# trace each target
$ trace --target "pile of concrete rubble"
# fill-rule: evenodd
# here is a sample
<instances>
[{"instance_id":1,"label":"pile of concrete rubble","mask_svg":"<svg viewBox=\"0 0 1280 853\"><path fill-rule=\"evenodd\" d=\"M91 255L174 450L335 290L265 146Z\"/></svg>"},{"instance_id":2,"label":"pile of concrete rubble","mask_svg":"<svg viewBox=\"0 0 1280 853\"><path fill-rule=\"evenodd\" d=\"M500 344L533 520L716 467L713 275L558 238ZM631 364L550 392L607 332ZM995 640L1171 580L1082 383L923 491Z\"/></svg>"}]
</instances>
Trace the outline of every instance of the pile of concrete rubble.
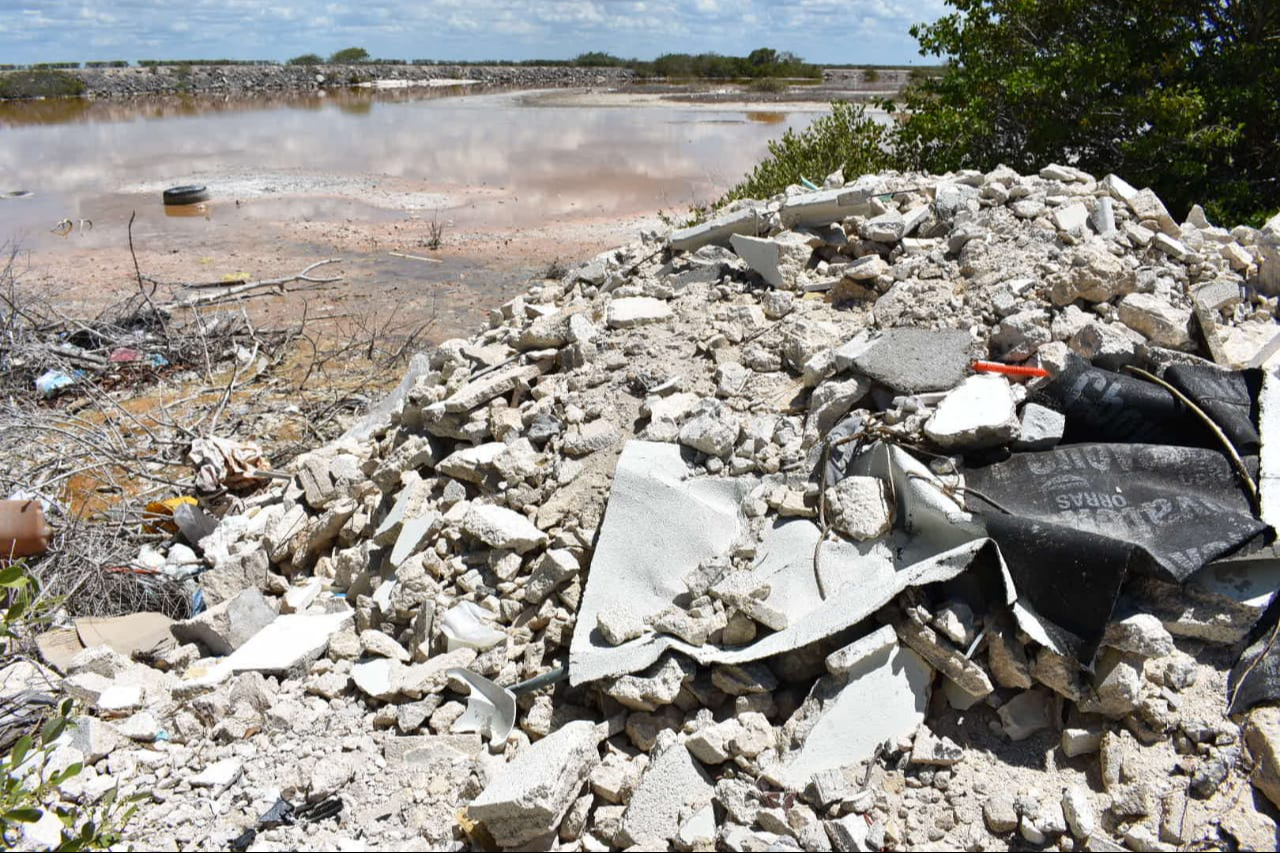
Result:
<instances>
[{"instance_id":1,"label":"pile of concrete rubble","mask_svg":"<svg viewBox=\"0 0 1280 853\"><path fill-rule=\"evenodd\" d=\"M1152 191L1053 165L1036 174L873 175L730 208L713 221L608 252L500 307L487 330L420 355L395 394L339 442L297 459L291 482L259 491L189 549L210 568L199 577L205 612L169 628L173 641L134 657L94 646L65 661L64 689L91 708L56 759L88 766L60 795L87 802L114 788L151 793L128 832L149 847L194 849L608 849L749 850L1274 848L1280 789L1280 707L1227 716L1227 673L1280 581L1280 564L1270 550L1216 558L1181 582L1129 576L1099 644L1084 658L1058 645L1010 589L994 596L975 578L985 546L955 461L971 453L1057 452L1067 419L1037 395L1077 357L1112 371L1131 364L1160 375L1170 365L1265 367L1279 348L1280 217L1263 229L1214 227L1197 207L1179 225ZM516 727L505 737L498 707L469 692L480 676L507 688L563 668L564 680L517 695ZM1267 425L1269 375L1262 389L1261 520L1275 524ZM319 817L280 819L285 806L338 802ZM973 371L984 358L1030 368L1021 376Z\"/></svg>"}]
</instances>

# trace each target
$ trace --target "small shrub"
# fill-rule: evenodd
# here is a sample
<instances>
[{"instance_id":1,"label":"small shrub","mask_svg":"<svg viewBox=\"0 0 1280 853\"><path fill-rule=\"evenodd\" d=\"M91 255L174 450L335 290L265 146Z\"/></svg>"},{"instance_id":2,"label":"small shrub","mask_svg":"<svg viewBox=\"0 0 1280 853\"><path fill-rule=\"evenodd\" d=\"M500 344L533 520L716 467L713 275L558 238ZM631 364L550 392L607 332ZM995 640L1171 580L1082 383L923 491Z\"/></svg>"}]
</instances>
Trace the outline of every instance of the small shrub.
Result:
<instances>
[{"instance_id":1,"label":"small shrub","mask_svg":"<svg viewBox=\"0 0 1280 853\"><path fill-rule=\"evenodd\" d=\"M304 65L319 65L325 63L322 57L313 53L307 53L287 60L286 64L291 66Z\"/></svg>"},{"instance_id":2,"label":"small shrub","mask_svg":"<svg viewBox=\"0 0 1280 853\"><path fill-rule=\"evenodd\" d=\"M744 198L765 199L783 191L788 185L801 183L802 178L820 182L827 175L841 168L847 177L896 167L896 159L889 150L890 129L866 116L864 106L838 101L832 104L832 113L818 118L810 126L799 132L789 130L780 138L769 143L770 156L756 166L748 177L732 189L716 205Z\"/></svg>"},{"instance_id":3,"label":"small shrub","mask_svg":"<svg viewBox=\"0 0 1280 853\"><path fill-rule=\"evenodd\" d=\"M764 93L780 93L788 89L788 85L785 81L772 77L764 77L752 81L748 87L750 91Z\"/></svg>"},{"instance_id":4,"label":"small shrub","mask_svg":"<svg viewBox=\"0 0 1280 853\"><path fill-rule=\"evenodd\" d=\"M18 841L21 825L40 821L49 808L63 825L61 844L55 849L69 851L108 848L121 842L121 831L136 809L136 802L148 794L120 799L115 788L91 807L79 807L64 803L49 807L44 803L57 800L56 787L83 772L82 764L74 763L61 770L49 772L48 759L57 747L59 737L72 725L73 700L66 699L59 703L55 712L16 739L8 750L0 755L0 848L9 849ZM16 653L19 645L30 641L56 603L38 596L35 582L19 560L0 569L0 602L6 606L0 613L0 666Z\"/></svg>"},{"instance_id":5,"label":"small shrub","mask_svg":"<svg viewBox=\"0 0 1280 853\"><path fill-rule=\"evenodd\" d=\"M87 85L78 76L57 70L32 70L24 71L6 72L0 79L0 99L17 99L82 95Z\"/></svg>"}]
</instances>

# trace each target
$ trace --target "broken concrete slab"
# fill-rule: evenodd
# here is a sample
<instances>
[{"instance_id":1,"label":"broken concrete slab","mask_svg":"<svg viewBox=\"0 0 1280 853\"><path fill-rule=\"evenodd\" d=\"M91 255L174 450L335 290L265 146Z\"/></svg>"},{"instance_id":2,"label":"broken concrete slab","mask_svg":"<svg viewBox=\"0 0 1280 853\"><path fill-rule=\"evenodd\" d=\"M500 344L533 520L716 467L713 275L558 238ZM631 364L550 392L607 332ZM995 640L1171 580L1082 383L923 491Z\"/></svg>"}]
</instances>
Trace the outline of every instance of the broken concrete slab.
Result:
<instances>
[{"instance_id":1,"label":"broken concrete slab","mask_svg":"<svg viewBox=\"0 0 1280 853\"><path fill-rule=\"evenodd\" d=\"M858 647L841 656L836 668L844 670L842 674L825 676L817 681L805 702L783 729L798 746L780 758L780 765L766 772L778 785L802 791L816 774L853 765L870 757L878 745L910 734L923 722L934 670L916 653L890 639L882 630L860 641Z\"/></svg>"},{"instance_id":2,"label":"broken concrete slab","mask_svg":"<svg viewBox=\"0 0 1280 853\"><path fill-rule=\"evenodd\" d=\"M191 619L173 623L171 629L173 636L181 643L193 642L202 646L214 655L228 655L242 646L278 617L257 588L243 591L233 599L211 608Z\"/></svg>"},{"instance_id":3,"label":"broken concrete slab","mask_svg":"<svg viewBox=\"0 0 1280 853\"><path fill-rule=\"evenodd\" d=\"M731 236L737 234L753 235L758 234L764 221L764 214L762 210L754 207L748 207L716 217L700 224L673 231L669 238L671 248L678 251L691 252L709 244L728 245Z\"/></svg>"},{"instance_id":4,"label":"broken concrete slab","mask_svg":"<svg viewBox=\"0 0 1280 853\"><path fill-rule=\"evenodd\" d=\"M119 617L101 618L82 617L74 621L75 630L81 642L86 648L105 645L121 655L132 658L135 653L157 654L165 646L174 642L171 629L174 620L162 613L141 612Z\"/></svg>"},{"instance_id":5,"label":"broken concrete slab","mask_svg":"<svg viewBox=\"0 0 1280 853\"><path fill-rule=\"evenodd\" d=\"M734 234L731 241L734 251L771 286L787 290L794 290L796 278L809 262L813 251L804 235L791 232L784 232L772 238L757 238Z\"/></svg>"},{"instance_id":6,"label":"broken concrete slab","mask_svg":"<svg viewBox=\"0 0 1280 853\"><path fill-rule=\"evenodd\" d=\"M658 322L670 318L673 313L669 303L663 300L650 297L637 296L620 298L611 300L606 310L606 323L611 329L622 329Z\"/></svg>"},{"instance_id":7,"label":"broken concrete slab","mask_svg":"<svg viewBox=\"0 0 1280 853\"><path fill-rule=\"evenodd\" d=\"M468 412L493 399L510 393L521 385L530 383L540 375L538 366L516 364L496 371L466 384L443 402L444 411L451 414Z\"/></svg>"},{"instance_id":8,"label":"broken concrete slab","mask_svg":"<svg viewBox=\"0 0 1280 853\"><path fill-rule=\"evenodd\" d=\"M233 672L260 672L268 674L298 675L312 662L324 654L332 635L354 624L354 610L335 613L286 614L277 618L234 652L227 660Z\"/></svg>"},{"instance_id":9,"label":"broken concrete slab","mask_svg":"<svg viewBox=\"0 0 1280 853\"><path fill-rule=\"evenodd\" d=\"M1022 409L1019 434L1012 446L1017 450L1035 451L1052 449L1060 442L1065 432L1066 419L1064 415L1049 408L1035 403L1027 403Z\"/></svg>"},{"instance_id":10,"label":"broken concrete slab","mask_svg":"<svg viewBox=\"0 0 1280 853\"><path fill-rule=\"evenodd\" d=\"M519 847L555 830L574 801L588 776L600 760L598 746L600 737L594 724L587 720L570 723L519 752L509 764L500 770L466 810L470 818L482 823L498 844L504 847Z\"/></svg>"},{"instance_id":11,"label":"broken concrete slab","mask_svg":"<svg viewBox=\"0 0 1280 853\"><path fill-rule=\"evenodd\" d=\"M657 742L650 754L650 760L628 804L615 839L623 847L661 840L670 841L679 834L681 814L698 810L711 801L713 792L711 780L674 733L668 730L659 733Z\"/></svg>"},{"instance_id":12,"label":"broken concrete slab","mask_svg":"<svg viewBox=\"0 0 1280 853\"><path fill-rule=\"evenodd\" d=\"M901 394L913 394L952 389L968 376L973 340L967 331L959 330L932 330L913 328L896 328L877 333L864 331L836 350L836 366L838 371L853 370Z\"/></svg>"},{"instance_id":13,"label":"broken concrete slab","mask_svg":"<svg viewBox=\"0 0 1280 853\"><path fill-rule=\"evenodd\" d=\"M782 224L787 228L823 225L840 221L850 216L862 216L870 212L872 208L868 202L872 195L865 189L842 188L804 194L788 198L779 212Z\"/></svg>"}]
</instances>

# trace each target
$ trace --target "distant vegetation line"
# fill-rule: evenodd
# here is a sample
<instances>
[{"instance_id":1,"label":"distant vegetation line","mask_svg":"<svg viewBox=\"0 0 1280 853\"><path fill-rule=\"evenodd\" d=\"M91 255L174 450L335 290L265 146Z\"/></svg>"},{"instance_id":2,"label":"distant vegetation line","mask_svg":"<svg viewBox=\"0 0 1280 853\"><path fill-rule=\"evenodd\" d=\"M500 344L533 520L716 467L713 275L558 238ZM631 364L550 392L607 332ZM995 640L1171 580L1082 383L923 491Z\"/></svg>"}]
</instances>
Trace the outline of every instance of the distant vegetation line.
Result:
<instances>
[{"instance_id":1,"label":"distant vegetation line","mask_svg":"<svg viewBox=\"0 0 1280 853\"><path fill-rule=\"evenodd\" d=\"M604 52L588 52L571 59L491 60L384 59L371 57L363 48L353 47L338 51L326 58L314 53L300 55L282 62L273 60L189 59L138 59L136 67L325 65L402 65L594 67L625 68L640 78L667 77L721 79L799 78L821 79L823 66L806 62L792 53L760 47L746 56L727 56L714 53L688 54L680 53L664 54L651 61L618 57ZM85 62L57 62L30 64L0 64L0 71L38 71L123 68L130 67L128 60L97 60ZM871 68L875 66L851 66L838 67ZM901 66L881 66L885 68L897 68Z\"/></svg>"}]
</instances>

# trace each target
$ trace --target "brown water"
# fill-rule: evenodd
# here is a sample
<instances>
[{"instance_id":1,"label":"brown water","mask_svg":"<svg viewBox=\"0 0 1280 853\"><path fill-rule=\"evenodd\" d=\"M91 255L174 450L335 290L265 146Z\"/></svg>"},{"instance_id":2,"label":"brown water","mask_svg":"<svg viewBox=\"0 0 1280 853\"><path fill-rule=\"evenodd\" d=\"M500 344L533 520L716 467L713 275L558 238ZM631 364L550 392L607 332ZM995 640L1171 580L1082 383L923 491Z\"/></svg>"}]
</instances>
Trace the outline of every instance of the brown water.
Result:
<instances>
[{"instance_id":1,"label":"brown water","mask_svg":"<svg viewBox=\"0 0 1280 853\"><path fill-rule=\"evenodd\" d=\"M458 295L445 311L460 324L475 320L477 305L491 305L520 286L533 268L555 256L571 262L631 237L603 226L713 199L743 176L766 153L768 141L812 120L817 104L804 111L682 104L593 105L591 98L548 102L522 94L415 88L221 98L205 96L92 101L76 99L0 104L0 244L15 243L29 251L38 284L92 303L136 287L125 226L136 212L133 234L143 272L168 280L216 280L240 273L262 278L298 270L312 260L340 254L347 260L341 300L362 297L401 307L407 290L426 283ZM213 199L205 207L166 212L160 194L168 185L207 184ZM388 258L392 250L423 253L433 220L443 227L445 264L430 265ZM31 190L29 199L4 199L4 192ZM72 224L65 236L50 231L64 219Z\"/></svg>"}]
</instances>

